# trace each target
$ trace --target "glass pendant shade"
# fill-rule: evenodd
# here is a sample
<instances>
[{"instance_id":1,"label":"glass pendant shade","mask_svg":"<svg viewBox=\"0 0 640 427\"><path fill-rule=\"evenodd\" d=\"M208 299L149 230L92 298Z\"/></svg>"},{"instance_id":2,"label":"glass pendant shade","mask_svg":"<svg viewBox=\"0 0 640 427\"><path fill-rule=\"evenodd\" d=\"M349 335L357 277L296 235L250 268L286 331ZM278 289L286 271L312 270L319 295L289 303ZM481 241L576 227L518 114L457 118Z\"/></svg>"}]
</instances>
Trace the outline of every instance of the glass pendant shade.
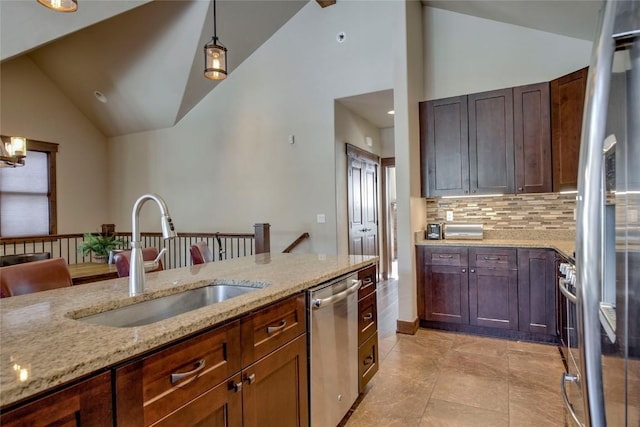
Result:
<instances>
[{"instance_id":1,"label":"glass pendant shade","mask_svg":"<svg viewBox=\"0 0 640 427\"><path fill-rule=\"evenodd\" d=\"M215 37L210 42L204 46L205 64L204 76L212 80L222 80L226 78L227 74L227 48L218 43Z\"/></svg>"},{"instance_id":2,"label":"glass pendant shade","mask_svg":"<svg viewBox=\"0 0 640 427\"><path fill-rule=\"evenodd\" d=\"M46 7L53 10L61 12L74 12L78 9L77 0L36 0L41 4Z\"/></svg>"},{"instance_id":3,"label":"glass pendant shade","mask_svg":"<svg viewBox=\"0 0 640 427\"><path fill-rule=\"evenodd\" d=\"M4 142L0 143L0 167L9 167L24 166L27 152L26 142L26 138L22 137L11 137L9 142Z\"/></svg>"}]
</instances>

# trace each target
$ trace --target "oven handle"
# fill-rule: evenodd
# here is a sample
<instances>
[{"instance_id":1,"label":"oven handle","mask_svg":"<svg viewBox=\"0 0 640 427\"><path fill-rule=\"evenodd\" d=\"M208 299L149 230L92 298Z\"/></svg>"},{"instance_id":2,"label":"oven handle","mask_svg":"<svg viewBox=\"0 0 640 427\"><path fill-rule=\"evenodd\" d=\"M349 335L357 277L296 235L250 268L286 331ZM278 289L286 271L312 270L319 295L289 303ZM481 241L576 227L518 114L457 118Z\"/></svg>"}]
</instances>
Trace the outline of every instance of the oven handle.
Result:
<instances>
[{"instance_id":1,"label":"oven handle","mask_svg":"<svg viewBox=\"0 0 640 427\"><path fill-rule=\"evenodd\" d=\"M326 298L320 299L313 299L311 304L313 309L319 309L327 305L340 301L344 299L349 295L357 291L362 284L362 280L352 280L352 285L345 290L341 292Z\"/></svg>"},{"instance_id":2,"label":"oven handle","mask_svg":"<svg viewBox=\"0 0 640 427\"><path fill-rule=\"evenodd\" d=\"M561 392L563 400L564 405L566 409L569 413L574 422L577 426L584 427L584 424L581 423L576 414L573 407L569 401L566 390L566 381L577 382L579 378L575 375L566 373L563 373L561 380Z\"/></svg>"},{"instance_id":3,"label":"oven handle","mask_svg":"<svg viewBox=\"0 0 640 427\"><path fill-rule=\"evenodd\" d=\"M577 297L566 288L565 284L563 279L559 279L558 282L558 287L560 291L571 303L576 304L577 302Z\"/></svg>"}]
</instances>

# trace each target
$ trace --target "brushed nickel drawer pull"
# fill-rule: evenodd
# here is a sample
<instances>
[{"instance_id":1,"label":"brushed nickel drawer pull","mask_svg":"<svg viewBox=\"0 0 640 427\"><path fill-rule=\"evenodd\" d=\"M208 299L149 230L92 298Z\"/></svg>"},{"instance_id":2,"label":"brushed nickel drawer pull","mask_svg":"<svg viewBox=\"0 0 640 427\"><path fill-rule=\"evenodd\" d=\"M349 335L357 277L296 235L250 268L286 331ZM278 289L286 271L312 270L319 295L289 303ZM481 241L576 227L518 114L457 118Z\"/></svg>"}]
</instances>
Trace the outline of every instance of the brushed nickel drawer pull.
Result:
<instances>
[{"instance_id":1,"label":"brushed nickel drawer pull","mask_svg":"<svg viewBox=\"0 0 640 427\"><path fill-rule=\"evenodd\" d=\"M251 373L253 374L248 375L245 379L250 385L254 383L256 379L255 373Z\"/></svg>"},{"instance_id":2,"label":"brushed nickel drawer pull","mask_svg":"<svg viewBox=\"0 0 640 427\"><path fill-rule=\"evenodd\" d=\"M366 321L371 320L373 317L373 313L369 313L363 316L363 320Z\"/></svg>"},{"instance_id":3,"label":"brushed nickel drawer pull","mask_svg":"<svg viewBox=\"0 0 640 427\"><path fill-rule=\"evenodd\" d=\"M285 328L287 324L286 320L282 320L280 325L278 326L268 326L267 329L267 334L271 334L275 332L281 331Z\"/></svg>"},{"instance_id":4,"label":"brushed nickel drawer pull","mask_svg":"<svg viewBox=\"0 0 640 427\"><path fill-rule=\"evenodd\" d=\"M237 382L239 383L231 383L231 387L236 393L242 391L243 383L241 382Z\"/></svg>"},{"instance_id":5,"label":"brushed nickel drawer pull","mask_svg":"<svg viewBox=\"0 0 640 427\"><path fill-rule=\"evenodd\" d=\"M451 255L438 255L439 259L440 258L450 259L454 257Z\"/></svg>"},{"instance_id":6,"label":"brushed nickel drawer pull","mask_svg":"<svg viewBox=\"0 0 640 427\"><path fill-rule=\"evenodd\" d=\"M171 383L173 384L183 379L192 375L197 374L197 373L205 368L205 359L201 359L195 364L195 368L192 370L187 372L181 373L177 373L171 374L170 379Z\"/></svg>"},{"instance_id":7,"label":"brushed nickel drawer pull","mask_svg":"<svg viewBox=\"0 0 640 427\"><path fill-rule=\"evenodd\" d=\"M485 255L484 260L500 260L500 257L486 256Z\"/></svg>"},{"instance_id":8,"label":"brushed nickel drawer pull","mask_svg":"<svg viewBox=\"0 0 640 427\"><path fill-rule=\"evenodd\" d=\"M373 361L374 359L372 355L368 355L363 361L364 366L370 365Z\"/></svg>"}]
</instances>

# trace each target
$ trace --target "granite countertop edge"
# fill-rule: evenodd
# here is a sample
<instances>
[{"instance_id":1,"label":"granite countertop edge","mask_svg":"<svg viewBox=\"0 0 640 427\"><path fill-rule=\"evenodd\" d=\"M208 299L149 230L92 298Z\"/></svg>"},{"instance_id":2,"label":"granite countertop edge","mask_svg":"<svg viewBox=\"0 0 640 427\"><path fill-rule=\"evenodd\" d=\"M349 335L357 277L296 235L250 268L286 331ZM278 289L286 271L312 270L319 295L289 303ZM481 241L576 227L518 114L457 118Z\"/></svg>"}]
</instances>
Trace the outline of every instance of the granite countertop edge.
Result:
<instances>
[{"instance_id":1,"label":"granite countertop edge","mask_svg":"<svg viewBox=\"0 0 640 427\"><path fill-rule=\"evenodd\" d=\"M480 240L450 239L432 240L420 239L416 241L416 246L469 246L492 247L506 247L529 248L552 249L574 262L575 240L542 240L520 239L484 239Z\"/></svg>"},{"instance_id":2,"label":"granite countertop edge","mask_svg":"<svg viewBox=\"0 0 640 427\"><path fill-rule=\"evenodd\" d=\"M54 388L77 380L203 330L229 321L324 282L373 264L379 258L370 256L338 256L307 254L263 254L254 256L147 274L145 292L141 297L128 297L128 278L114 279L0 300L0 408L7 408ZM141 327L121 328L96 325L78 321L74 317L84 316L208 284L216 280L269 283L265 288ZM19 381L17 366L28 369L29 380L23 382Z\"/></svg>"}]
</instances>

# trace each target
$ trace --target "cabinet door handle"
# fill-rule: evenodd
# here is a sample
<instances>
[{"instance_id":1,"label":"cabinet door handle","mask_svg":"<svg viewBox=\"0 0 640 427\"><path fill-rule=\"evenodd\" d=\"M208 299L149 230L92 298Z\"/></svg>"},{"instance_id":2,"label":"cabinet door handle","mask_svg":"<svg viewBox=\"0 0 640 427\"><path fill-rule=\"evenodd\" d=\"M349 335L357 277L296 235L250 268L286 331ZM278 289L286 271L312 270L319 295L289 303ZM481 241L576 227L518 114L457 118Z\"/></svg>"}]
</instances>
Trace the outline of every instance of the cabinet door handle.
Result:
<instances>
[{"instance_id":1,"label":"cabinet door handle","mask_svg":"<svg viewBox=\"0 0 640 427\"><path fill-rule=\"evenodd\" d=\"M369 313L363 316L363 320L366 321L371 320L373 317L373 313Z\"/></svg>"},{"instance_id":2,"label":"cabinet door handle","mask_svg":"<svg viewBox=\"0 0 640 427\"><path fill-rule=\"evenodd\" d=\"M500 257L486 256L485 255L484 260L500 260Z\"/></svg>"},{"instance_id":3,"label":"cabinet door handle","mask_svg":"<svg viewBox=\"0 0 640 427\"><path fill-rule=\"evenodd\" d=\"M275 332L281 331L285 328L287 324L286 320L282 320L280 325L278 326L268 326L267 329L267 334L271 334Z\"/></svg>"},{"instance_id":4,"label":"cabinet door handle","mask_svg":"<svg viewBox=\"0 0 640 427\"><path fill-rule=\"evenodd\" d=\"M454 256L451 255L438 255L439 258L450 259Z\"/></svg>"},{"instance_id":5,"label":"cabinet door handle","mask_svg":"<svg viewBox=\"0 0 640 427\"><path fill-rule=\"evenodd\" d=\"M466 273L467 271L467 270L463 268L461 271L462 273Z\"/></svg>"},{"instance_id":6,"label":"cabinet door handle","mask_svg":"<svg viewBox=\"0 0 640 427\"><path fill-rule=\"evenodd\" d=\"M196 374L201 371L205 368L205 359L201 359L195 364L195 368L192 370L187 372L181 373L177 373L171 374L170 379L171 383L173 384L183 379L192 375Z\"/></svg>"},{"instance_id":7,"label":"cabinet door handle","mask_svg":"<svg viewBox=\"0 0 640 427\"><path fill-rule=\"evenodd\" d=\"M372 355L368 355L363 361L363 365L365 366L370 365L373 361L374 359Z\"/></svg>"},{"instance_id":8,"label":"cabinet door handle","mask_svg":"<svg viewBox=\"0 0 640 427\"><path fill-rule=\"evenodd\" d=\"M471 274L472 273L475 273L475 269L470 269Z\"/></svg>"},{"instance_id":9,"label":"cabinet door handle","mask_svg":"<svg viewBox=\"0 0 640 427\"><path fill-rule=\"evenodd\" d=\"M254 383L256 379L255 373L249 374L251 375L246 376L244 380L250 385Z\"/></svg>"},{"instance_id":10,"label":"cabinet door handle","mask_svg":"<svg viewBox=\"0 0 640 427\"><path fill-rule=\"evenodd\" d=\"M235 392L237 393L242 391L243 385L242 380L241 382L235 383L231 382L230 387Z\"/></svg>"}]
</instances>

